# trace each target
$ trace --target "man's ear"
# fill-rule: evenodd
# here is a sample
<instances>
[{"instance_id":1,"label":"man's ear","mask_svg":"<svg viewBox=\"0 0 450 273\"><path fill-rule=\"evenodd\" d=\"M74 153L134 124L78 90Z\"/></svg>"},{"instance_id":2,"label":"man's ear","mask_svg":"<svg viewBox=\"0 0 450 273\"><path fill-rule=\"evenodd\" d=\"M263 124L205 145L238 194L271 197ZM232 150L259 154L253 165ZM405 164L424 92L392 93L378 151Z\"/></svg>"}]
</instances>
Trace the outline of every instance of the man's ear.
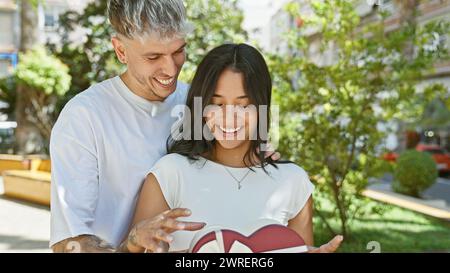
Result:
<instances>
[{"instance_id":1,"label":"man's ear","mask_svg":"<svg viewBox=\"0 0 450 273\"><path fill-rule=\"evenodd\" d=\"M111 41L115 51L116 55L121 63L123 64L127 64L127 58L125 52L125 47L122 41L116 36L115 36L113 37L112 37Z\"/></svg>"}]
</instances>

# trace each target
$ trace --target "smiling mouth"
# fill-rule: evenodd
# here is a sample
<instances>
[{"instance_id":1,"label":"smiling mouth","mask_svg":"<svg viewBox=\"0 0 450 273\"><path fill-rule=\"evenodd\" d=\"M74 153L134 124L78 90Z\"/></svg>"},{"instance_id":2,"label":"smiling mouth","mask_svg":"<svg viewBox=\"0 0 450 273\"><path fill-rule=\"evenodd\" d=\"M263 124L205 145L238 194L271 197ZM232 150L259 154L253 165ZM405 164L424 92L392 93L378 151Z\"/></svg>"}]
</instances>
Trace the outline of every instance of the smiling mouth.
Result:
<instances>
[{"instance_id":1,"label":"smiling mouth","mask_svg":"<svg viewBox=\"0 0 450 273\"><path fill-rule=\"evenodd\" d=\"M225 128L221 126L218 126L223 133L228 134L234 134L241 130L244 127L240 126L242 127L232 128Z\"/></svg>"},{"instance_id":2,"label":"smiling mouth","mask_svg":"<svg viewBox=\"0 0 450 273\"><path fill-rule=\"evenodd\" d=\"M175 82L175 77L173 77L169 79L162 79L154 78L157 83L161 86L165 88L172 87Z\"/></svg>"}]
</instances>

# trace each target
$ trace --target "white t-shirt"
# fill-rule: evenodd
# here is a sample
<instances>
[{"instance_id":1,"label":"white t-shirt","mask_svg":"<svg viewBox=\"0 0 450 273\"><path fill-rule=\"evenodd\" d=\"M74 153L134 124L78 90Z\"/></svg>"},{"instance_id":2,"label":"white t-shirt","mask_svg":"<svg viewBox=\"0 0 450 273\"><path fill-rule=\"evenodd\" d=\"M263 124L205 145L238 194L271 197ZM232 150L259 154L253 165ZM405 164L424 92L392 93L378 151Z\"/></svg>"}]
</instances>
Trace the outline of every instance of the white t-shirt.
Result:
<instances>
[{"instance_id":1,"label":"white t-shirt","mask_svg":"<svg viewBox=\"0 0 450 273\"><path fill-rule=\"evenodd\" d=\"M192 212L192 216L177 219L182 220L203 222L207 223L206 228L214 226L238 230L252 226L255 222L268 219L276 221L283 225L287 226L289 220L295 217L302 209L313 192L314 186L310 181L306 172L300 167L291 163L277 164L278 169L270 165L266 167L269 175L264 172L262 168L253 168L255 172L251 171L241 183L242 188L238 190L238 183L228 172L232 173L237 180L241 180L248 172L249 168L232 168L201 158L197 161L192 161L185 157L178 154L169 154L160 159L151 170L158 181L166 201L171 209L176 208L189 208ZM170 251L182 251L188 249L195 233L191 231L178 231L173 233L174 240L170 247Z\"/></svg>"},{"instance_id":2,"label":"white t-shirt","mask_svg":"<svg viewBox=\"0 0 450 273\"><path fill-rule=\"evenodd\" d=\"M118 76L95 85L73 98L62 111L52 131L50 149L52 163L51 206L51 227L50 246L65 239L85 234L95 235L115 246L119 245L126 234L133 215L139 190L145 177L156 161L166 154L166 143L172 124L177 119L171 116L172 108L176 105L185 105L187 85L179 82L176 91L163 102L151 102L132 93Z\"/></svg>"}]
</instances>

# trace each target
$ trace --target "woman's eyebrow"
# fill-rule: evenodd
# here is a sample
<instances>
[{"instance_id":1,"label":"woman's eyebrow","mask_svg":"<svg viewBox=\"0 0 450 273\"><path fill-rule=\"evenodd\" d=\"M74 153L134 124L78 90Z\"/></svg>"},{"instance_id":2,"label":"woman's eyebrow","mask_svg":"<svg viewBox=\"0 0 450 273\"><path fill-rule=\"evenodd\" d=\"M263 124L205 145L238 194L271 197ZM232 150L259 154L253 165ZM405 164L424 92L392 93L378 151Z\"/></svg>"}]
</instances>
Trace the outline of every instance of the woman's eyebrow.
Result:
<instances>
[{"instance_id":1,"label":"woman's eyebrow","mask_svg":"<svg viewBox=\"0 0 450 273\"><path fill-rule=\"evenodd\" d=\"M248 96L246 95L242 96L240 96L235 99L248 99Z\"/></svg>"},{"instance_id":2,"label":"woman's eyebrow","mask_svg":"<svg viewBox=\"0 0 450 273\"><path fill-rule=\"evenodd\" d=\"M242 95L244 96L240 96L235 99L246 99L249 97L246 95ZM219 98L223 98L223 96L222 95L214 94L213 97Z\"/></svg>"}]
</instances>

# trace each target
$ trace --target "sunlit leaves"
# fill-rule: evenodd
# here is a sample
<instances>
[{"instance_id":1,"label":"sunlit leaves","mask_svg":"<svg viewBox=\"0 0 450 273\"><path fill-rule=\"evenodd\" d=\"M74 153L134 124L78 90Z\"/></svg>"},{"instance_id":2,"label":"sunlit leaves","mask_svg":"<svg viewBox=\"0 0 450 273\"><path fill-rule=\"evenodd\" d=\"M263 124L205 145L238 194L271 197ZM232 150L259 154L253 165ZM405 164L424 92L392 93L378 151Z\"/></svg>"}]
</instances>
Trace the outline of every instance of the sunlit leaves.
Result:
<instances>
[{"instance_id":1,"label":"sunlit leaves","mask_svg":"<svg viewBox=\"0 0 450 273\"><path fill-rule=\"evenodd\" d=\"M283 155L303 166L317 183L317 190L326 195L335 205L335 214L345 226L348 220L354 216L361 202L356 200L360 192L367 184L368 178L382 174L388 168L379 157L384 151L385 137L390 130L388 126L395 118L410 122L419 122L425 106L440 94L449 94L446 89L435 86L422 92L416 86L424 74L428 73L435 62L449 57L443 38L449 34L450 26L445 22L431 22L420 26L406 25L397 30L387 32L383 21L390 15L384 11L375 11L377 20L361 26L352 1L307 1L311 6L312 13L303 12L304 6L293 3L287 5L285 9L295 18L302 17L304 24L299 28L291 28L286 36L290 51L284 56L273 56L269 62L274 80L274 101L281 106L282 121L280 151ZM411 43L415 49L411 56L404 51ZM312 53L310 49L317 46L322 50ZM448 99L448 95L442 97L443 106ZM326 62L316 62L319 56Z\"/></svg>"},{"instance_id":2,"label":"sunlit leaves","mask_svg":"<svg viewBox=\"0 0 450 273\"><path fill-rule=\"evenodd\" d=\"M54 94L62 97L70 88L71 78L67 71L69 71L68 67L57 58L51 55L42 47L37 47L23 54L20 55L20 61L15 72L16 77L19 82L33 89L44 92L48 95Z\"/></svg>"}]
</instances>

